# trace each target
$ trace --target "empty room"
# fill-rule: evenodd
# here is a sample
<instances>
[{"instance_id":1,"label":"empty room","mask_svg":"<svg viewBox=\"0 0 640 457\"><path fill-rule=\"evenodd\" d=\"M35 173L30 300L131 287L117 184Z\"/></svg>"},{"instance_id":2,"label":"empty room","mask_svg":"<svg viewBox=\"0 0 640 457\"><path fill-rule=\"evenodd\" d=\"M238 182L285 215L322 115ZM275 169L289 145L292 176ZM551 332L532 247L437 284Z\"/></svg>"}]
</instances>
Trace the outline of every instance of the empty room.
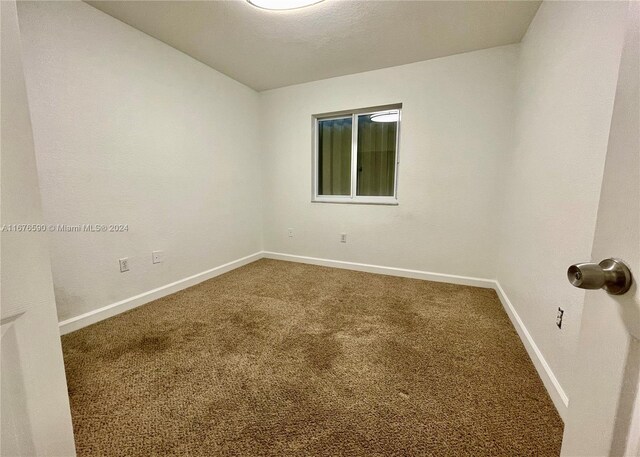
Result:
<instances>
[{"instance_id":1,"label":"empty room","mask_svg":"<svg viewBox=\"0 0 640 457\"><path fill-rule=\"evenodd\" d=\"M384 0L0 1L1 38L1 339L0 456L640 456L640 173L640 3L635 1L406 1Z\"/></svg>"}]
</instances>

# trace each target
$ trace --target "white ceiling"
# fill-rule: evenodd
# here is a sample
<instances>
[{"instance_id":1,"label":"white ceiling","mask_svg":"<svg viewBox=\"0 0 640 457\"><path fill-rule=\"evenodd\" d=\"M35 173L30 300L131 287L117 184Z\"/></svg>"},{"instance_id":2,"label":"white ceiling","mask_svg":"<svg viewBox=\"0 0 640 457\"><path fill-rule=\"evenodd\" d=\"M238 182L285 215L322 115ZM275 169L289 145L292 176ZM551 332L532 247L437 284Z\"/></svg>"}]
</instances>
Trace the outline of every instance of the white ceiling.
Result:
<instances>
[{"instance_id":1,"label":"white ceiling","mask_svg":"<svg viewBox=\"0 0 640 457\"><path fill-rule=\"evenodd\" d=\"M425 60L470 51L520 42L539 6L540 1L380 1L326 0L313 6L296 10L275 12L255 8L243 0L223 1L86 1L91 5L187 54L221 72L259 91L322 79Z\"/></svg>"}]
</instances>

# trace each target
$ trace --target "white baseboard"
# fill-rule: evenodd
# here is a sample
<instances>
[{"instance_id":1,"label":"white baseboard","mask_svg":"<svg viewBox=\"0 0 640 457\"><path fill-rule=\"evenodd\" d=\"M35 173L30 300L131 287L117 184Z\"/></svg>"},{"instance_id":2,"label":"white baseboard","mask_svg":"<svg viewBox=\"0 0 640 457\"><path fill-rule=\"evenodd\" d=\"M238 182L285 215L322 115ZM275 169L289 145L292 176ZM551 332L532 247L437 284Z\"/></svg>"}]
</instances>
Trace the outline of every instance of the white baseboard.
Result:
<instances>
[{"instance_id":1,"label":"white baseboard","mask_svg":"<svg viewBox=\"0 0 640 457\"><path fill-rule=\"evenodd\" d=\"M502 304L526 349L558 412L562 419L566 422L568 410L569 399L537 345L499 283L495 280L495 290Z\"/></svg>"},{"instance_id":2,"label":"white baseboard","mask_svg":"<svg viewBox=\"0 0 640 457\"><path fill-rule=\"evenodd\" d=\"M174 282L137 295L66 320L59 322L60 333L63 335L116 315L155 300L174 293L230 271L260 259L264 256L261 251L253 254Z\"/></svg>"},{"instance_id":3,"label":"white baseboard","mask_svg":"<svg viewBox=\"0 0 640 457\"><path fill-rule=\"evenodd\" d=\"M406 269L367 264L318 258L279 253L274 252L264 251L262 255L266 258L331 267L365 272L432 281L486 288L495 288L495 281L490 279L436 273L417 270Z\"/></svg>"},{"instance_id":4,"label":"white baseboard","mask_svg":"<svg viewBox=\"0 0 640 457\"><path fill-rule=\"evenodd\" d=\"M66 320L59 323L61 334L66 334L157 299L171 294L263 258L310 264L359 271L402 277L494 289L526 349L556 408L562 419L566 420L569 399L504 291L497 280L445 274L414 270L310 257L265 251L261 251L228 263L166 285Z\"/></svg>"}]
</instances>

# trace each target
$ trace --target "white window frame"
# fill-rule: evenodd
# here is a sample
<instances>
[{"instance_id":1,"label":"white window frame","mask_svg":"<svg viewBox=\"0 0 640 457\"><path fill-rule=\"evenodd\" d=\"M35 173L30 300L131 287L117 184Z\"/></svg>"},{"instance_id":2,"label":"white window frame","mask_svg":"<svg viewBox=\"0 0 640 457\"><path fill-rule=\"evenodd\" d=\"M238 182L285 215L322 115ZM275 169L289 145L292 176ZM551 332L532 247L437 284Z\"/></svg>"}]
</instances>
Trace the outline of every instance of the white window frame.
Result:
<instances>
[{"instance_id":1,"label":"white window frame","mask_svg":"<svg viewBox=\"0 0 640 457\"><path fill-rule=\"evenodd\" d=\"M398 205L397 189L398 185L400 130L402 113L402 103L386 105L360 109L318 114L312 116L313 133L312 176L312 202L327 203L362 204ZM357 196L357 155L358 133L358 116L374 114L398 109L399 116L397 124L396 139L394 185L394 196ZM351 194L342 196L338 195L319 195L318 191L319 141L319 121L350 118L352 118L351 172Z\"/></svg>"}]
</instances>

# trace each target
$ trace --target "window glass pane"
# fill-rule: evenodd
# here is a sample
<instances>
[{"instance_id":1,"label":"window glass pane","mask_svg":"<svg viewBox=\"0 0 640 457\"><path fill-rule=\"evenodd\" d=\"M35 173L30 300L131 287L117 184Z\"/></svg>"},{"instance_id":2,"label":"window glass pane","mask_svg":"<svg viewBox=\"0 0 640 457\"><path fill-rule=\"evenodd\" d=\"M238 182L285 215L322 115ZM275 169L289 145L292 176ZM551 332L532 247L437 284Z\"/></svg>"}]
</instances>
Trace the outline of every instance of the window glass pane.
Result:
<instances>
[{"instance_id":1,"label":"window glass pane","mask_svg":"<svg viewBox=\"0 0 640 457\"><path fill-rule=\"evenodd\" d=\"M358 115L357 168L357 196L394 196L395 167L396 163L396 140L398 120L398 110L394 110L381 113Z\"/></svg>"},{"instance_id":2,"label":"window glass pane","mask_svg":"<svg viewBox=\"0 0 640 457\"><path fill-rule=\"evenodd\" d=\"M318 120L318 136L319 140L318 149L318 195L351 195L351 153L352 131L352 117L348 118L324 120Z\"/></svg>"}]
</instances>

